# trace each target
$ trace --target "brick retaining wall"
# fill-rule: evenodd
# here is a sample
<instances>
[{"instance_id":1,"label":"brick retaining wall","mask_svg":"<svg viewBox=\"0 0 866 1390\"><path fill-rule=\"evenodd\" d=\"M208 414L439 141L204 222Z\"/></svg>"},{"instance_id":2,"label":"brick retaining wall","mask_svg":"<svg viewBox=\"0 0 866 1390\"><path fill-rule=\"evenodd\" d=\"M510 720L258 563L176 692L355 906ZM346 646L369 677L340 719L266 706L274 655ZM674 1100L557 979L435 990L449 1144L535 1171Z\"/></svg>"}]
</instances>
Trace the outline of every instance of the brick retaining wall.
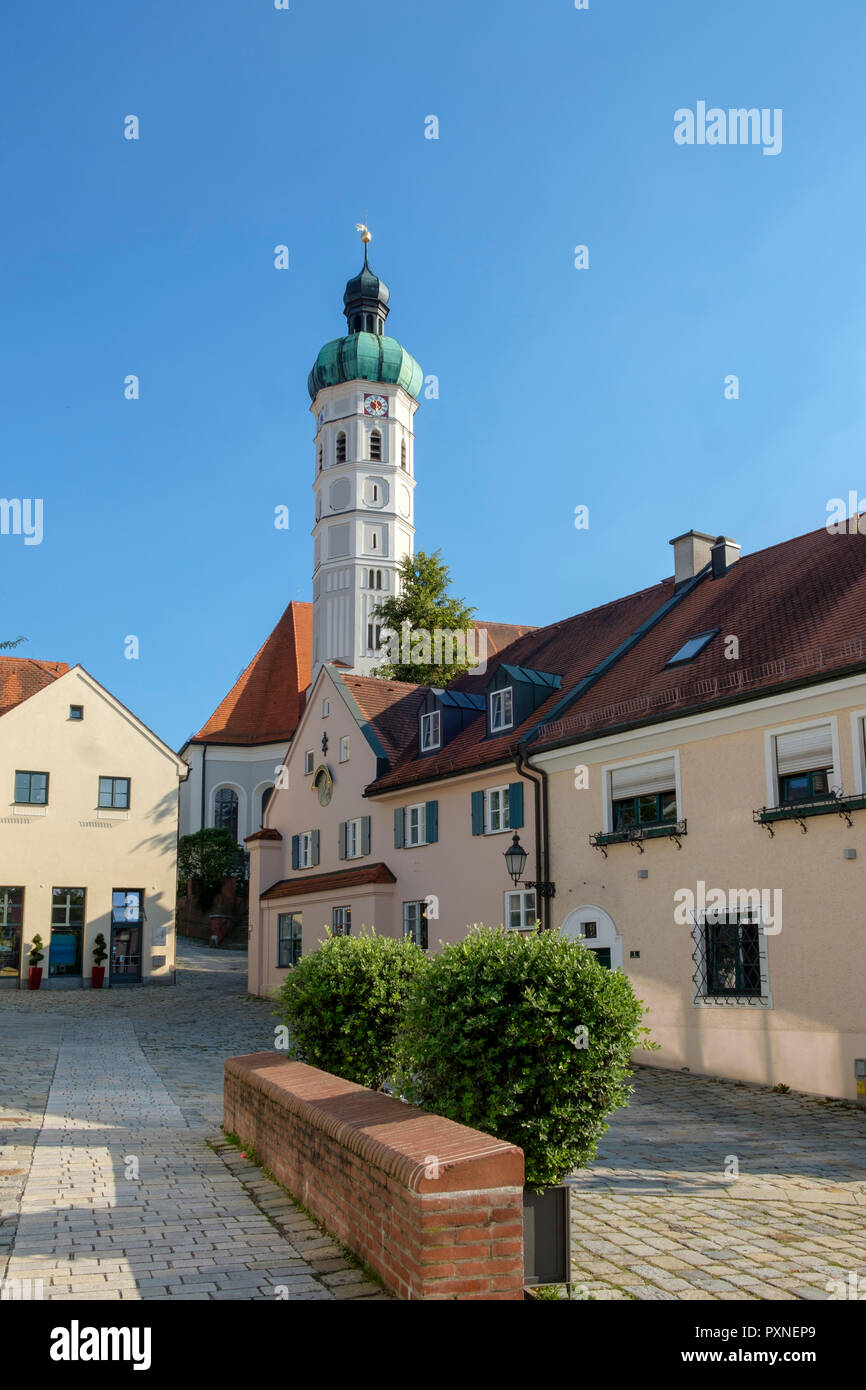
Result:
<instances>
[{"instance_id":1,"label":"brick retaining wall","mask_svg":"<svg viewBox=\"0 0 866 1390\"><path fill-rule=\"evenodd\" d=\"M225 1065L224 1128L251 1146L274 1175L327 1229L371 1267L391 1291L405 1299L515 1300L523 1298L523 1153L516 1147L314 1068L267 1052L227 1060Z\"/></svg>"}]
</instances>

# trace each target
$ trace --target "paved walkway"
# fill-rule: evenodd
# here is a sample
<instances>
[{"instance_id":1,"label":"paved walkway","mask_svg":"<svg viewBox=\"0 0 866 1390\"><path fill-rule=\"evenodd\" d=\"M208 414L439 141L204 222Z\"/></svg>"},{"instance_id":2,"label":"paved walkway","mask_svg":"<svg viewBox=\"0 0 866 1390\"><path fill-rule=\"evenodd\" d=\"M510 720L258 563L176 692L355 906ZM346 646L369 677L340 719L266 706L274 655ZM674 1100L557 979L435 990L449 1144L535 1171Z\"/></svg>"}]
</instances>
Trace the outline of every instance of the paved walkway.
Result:
<instances>
[{"instance_id":1,"label":"paved walkway","mask_svg":"<svg viewBox=\"0 0 866 1390\"><path fill-rule=\"evenodd\" d=\"M382 1298L382 1294L285 1194L221 1139L223 1060L229 1055L262 1050L273 1044L273 1004L246 996L246 956L183 943L178 986L95 992L2 992L0 1004L0 1269L12 1297L41 1281L41 1296L52 1299L285 1299Z\"/></svg>"},{"instance_id":2,"label":"paved walkway","mask_svg":"<svg viewBox=\"0 0 866 1390\"><path fill-rule=\"evenodd\" d=\"M572 1195L573 1276L597 1299L688 1300L828 1299L836 1291L827 1285L855 1274L861 1299L866 1297L866 1111L840 1103L650 1068L637 1069L631 1107L617 1113L599 1146L599 1159L577 1177Z\"/></svg>"},{"instance_id":3,"label":"paved walkway","mask_svg":"<svg viewBox=\"0 0 866 1390\"><path fill-rule=\"evenodd\" d=\"M182 943L178 986L94 992L0 992L0 1278L42 1281L45 1298L374 1299L384 1296L291 1201L221 1137L223 1060L273 1045L273 1005L246 995L245 956ZM857 1276L860 1295L866 1295L866 1112L839 1104L649 1068L638 1069L632 1106L614 1116L595 1163L577 1177L572 1197L574 1278L598 1299L827 1299L829 1281Z\"/></svg>"}]
</instances>

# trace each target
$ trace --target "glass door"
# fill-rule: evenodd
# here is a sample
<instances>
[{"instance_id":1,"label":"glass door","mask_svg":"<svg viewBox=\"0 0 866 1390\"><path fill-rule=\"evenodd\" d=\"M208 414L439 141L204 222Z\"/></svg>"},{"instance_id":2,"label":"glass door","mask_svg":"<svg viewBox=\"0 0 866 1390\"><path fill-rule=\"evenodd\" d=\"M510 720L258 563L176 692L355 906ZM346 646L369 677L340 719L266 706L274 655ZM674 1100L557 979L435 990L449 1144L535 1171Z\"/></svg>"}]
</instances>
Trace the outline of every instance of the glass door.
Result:
<instances>
[{"instance_id":1,"label":"glass door","mask_svg":"<svg viewBox=\"0 0 866 1390\"><path fill-rule=\"evenodd\" d=\"M82 972L82 952L85 911L85 888L52 888L51 933L49 951L49 978L61 978L80 977Z\"/></svg>"},{"instance_id":2,"label":"glass door","mask_svg":"<svg viewBox=\"0 0 866 1390\"><path fill-rule=\"evenodd\" d=\"M18 980L20 970L23 900L23 887L0 887L0 979Z\"/></svg>"},{"instance_id":3,"label":"glass door","mask_svg":"<svg viewBox=\"0 0 866 1390\"><path fill-rule=\"evenodd\" d=\"M110 984L140 983L142 963L143 890L119 889L112 892L112 922L110 952Z\"/></svg>"}]
</instances>

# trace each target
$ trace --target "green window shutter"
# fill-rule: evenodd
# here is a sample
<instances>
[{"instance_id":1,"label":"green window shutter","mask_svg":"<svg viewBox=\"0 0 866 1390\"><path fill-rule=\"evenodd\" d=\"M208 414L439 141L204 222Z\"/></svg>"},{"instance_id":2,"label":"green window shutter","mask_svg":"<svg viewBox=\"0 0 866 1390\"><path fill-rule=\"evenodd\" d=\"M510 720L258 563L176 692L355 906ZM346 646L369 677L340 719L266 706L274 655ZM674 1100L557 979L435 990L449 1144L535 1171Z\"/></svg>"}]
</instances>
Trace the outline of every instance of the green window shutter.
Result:
<instances>
[{"instance_id":1,"label":"green window shutter","mask_svg":"<svg viewBox=\"0 0 866 1390\"><path fill-rule=\"evenodd\" d=\"M347 822L340 822L338 829L338 856L340 860L345 860L347 856Z\"/></svg>"},{"instance_id":2,"label":"green window shutter","mask_svg":"<svg viewBox=\"0 0 866 1390\"><path fill-rule=\"evenodd\" d=\"M484 791L474 791L471 795L471 809L472 831L473 836L484 835Z\"/></svg>"},{"instance_id":3,"label":"green window shutter","mask_svg":"<svg viewBox=\"0 0 866 1390\"><path fill-rule=\"evenodd\" d=\"M296 834L292 836L291 851L291 859L292 869L297 870L299 867L299 835Z\"/></svg>"},{"instance_id":4,"label":"green window shutter","mask_svg":"<svg viewBox=\"0 0 866 1390\"><path fill-rule=\"evenodd\" d=\"M366 855L370 853L371 845L371 816L362 816L361 835L361 851L362 855Z\"/></svg>"},{"instance_id":5,"label":"green window shutter","mask_svg":"<svg viewBox=\"0 0 866 1390\"><path fill-rule=\"evenodd\" d=\"M509 824L512 831L523 827L524 821L523 795L524 789L522 781L509 784Z\"/></svg>"},{"instance_id":6,"label":"green window shutter","mask_svg":"<svg viewBox=\"0 0 866 1390\"><path fill-rule=\"evenodd\" d=\"M438 801L434 800L426 802L425 814L426 822L426 843L435 843L438 839Z\"/></svg>"},{"instance_id":7,"label":"green window shutter","mask_svg":"<svg viewBox=\"0 0 866 1390\"><path fill-rule=\"evenodd\" d=\"M404 844L404 813L403 808L397 808L394 812L394 842L395 848L402 848Z\"/></svg>"},{"instance_id":8,"label":"green window shutter","mask_svg":"<svg viewBox=\"0 0 866 1390\"><path fill-rule=\"evenodd\" d=\"M320 861L320 833L318 829L312 830L311 861L312 866L317 866Z\"/></svg>"}]
</instances>

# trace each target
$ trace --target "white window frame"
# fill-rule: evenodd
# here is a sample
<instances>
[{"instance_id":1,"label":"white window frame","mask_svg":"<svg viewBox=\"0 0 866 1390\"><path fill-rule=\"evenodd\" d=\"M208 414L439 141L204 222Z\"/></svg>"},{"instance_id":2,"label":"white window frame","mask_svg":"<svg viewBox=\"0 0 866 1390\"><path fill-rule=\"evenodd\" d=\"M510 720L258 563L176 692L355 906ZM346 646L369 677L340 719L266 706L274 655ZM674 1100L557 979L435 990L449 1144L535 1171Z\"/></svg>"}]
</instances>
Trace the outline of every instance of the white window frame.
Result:
<instances>
[{"instance_id":1,"label":"white window frame","mask_svg":"<svg viewBox=\"0 0 866 1390\"><path fill-rule=\"evenodd\" d=\"M677 821L683 820L683 808L679 749L668 749L660 752L609 764L604 764L601 769L602 779L602 792L603 804L602 808L604 833L613 833L613 799L611 793L611 773L620 769L674 759L675 788L677 807Z\"/></svg>"},{"instance_id":2,"label":"white window frame","mask_svg":"<svg viewBox=\"0 0 866 1390\"><path fill-rule=\"evenodd\" d=\"M414 847L426 844L426 803L422 802L408 806L404 809L404 847ZM419 838L415 839L410 838L413 812L417 812L417 826Z\"/></svg>"},{"instance_id":3,"label":"white window frame","mask_svg":"<svg viewBox=\"0 0 866 1390\"><path fill-rule=\"evenodd\" d=\"M346 859L352 859L362 856L362 818L354 818L346 822Z\"/></svg>"},{"instance_id":4,"label":"white window frame","mask_svg":"<svg viewBox=\"0 0 866 1390\"><path fill-rule=\"evenodd\" d=\"M504 895L505 907L505 925L507 930L533 930L538 917L538 909L535 889L507 890ZM522 925L516 926L511 923L512 899L520 899L520 915ZM526 921L531 901L531 920Z\"/></svg>"},{"instance_id":5,"label":"white window frame","mask_svg":"<svg viewBox=\"0 0 866 1390\"><path fill-rule=\"evenodd\" d=\"M322 717L328 717L330 713L330 703L329 699L323 699L322 704Z\"/></svg>"},{"instance_id":6,"label":"white window frame","mask_svg":"<svg viewBox=\"0 0 866 1390\"><path fill-rule=\"evenodd\" d=\"M429 920L425 915L426 900L407 900L402 903L402 914L403 936L407 937L407 908L417 908L417 923L414 923L411 938L420 949L429 949ZM427 947L422 947L418 939L420 934L420 926L425 920L427 924L428 940Z\"/></svg>"},{"instance_id":7,"label":"white window frame","mask_svg":"<svg viewBox=\"0 0 866 1390\"><path fill-rule=\"evenodd\" d=\"M313 774L315 762L315 754L314 750L306 750L304 754L304 775L308 776Z\"/></svg>"},{"instance_id":8,"label":"white window frame","mask_svg":"<svg viewBox=\"0 0 866 1390\"><path fill-rule=\"evenodd\" d=\"M421 751L424 752L439 748L441 744L441 713L438 709L421 714ZM435 726L435 739L429 735L429 730ZM425 720L430 722L425 724Z\"/></svg>"},{"instance_id":9,"label":"white window frame","mask_svg":"<svg viewBox=\"0 0 866 1390\"><path fill-rule=\"evenodd\" d=\"M492 691L489 696L489 716L491 733L505 731L514 727L514 706L513 687L507 686L498 690ZM507 694L510 717L506 723L504 718L505 698ZM501 717L498 723L495 714L498 708Z\"/></svg>"},{"instance_id":10,"label":"white window frame","mask_svg":"<svg viewBox=\"0 0 866 1390\"><path fill-rule=\"evenodd\" d=\"M510 801L509 786L505 785L488 789L485 793L485 834L496 834L510 831ZM498 796L499 804L498 824L494 824L493 798Z\"/></svg>"},{"instance_id":11,"label":"white window frame","mask_svg":"<svg viewBox=\"0 0 866 1390\"><path fill-rule=\"evenodd\" d=\"M850 720L854 775L854 788L855 794L860 795L866 794L866 709L861 709L851 713Z\"/></svg>"},{"instance_id":12,"label":"white window frame","mask_svg":"<svg viewBox=\"0 0 866 1390\"><path fill-rule=\"evenodd\" d=\"M350 755L350 736L341 736L339 743L339 762L342 763L349 761Z\"/></svg>"},{"instance_id":13,"label":"white window frame","mask_svg":"<svg viewBox=\"0 0 866 1390\"><path fill-rule=\"evenodd\" d=\"M792 724L782 725L765 731L766 806L772 808L779 805L779 779L776 755L776 736L798 732L808 729L829 725L831 730L833 764L828 777L828 785L831 789L842 785L841 770L838 735L838 724L836 716L828 715Z\"/></svg>"},{"instance_id":14,"label":"white window frame","mask_svg":"<svg viewBox=\"0 0 866 1390\"><path fill-rule=\"evenodd\" d=\"M332 907L332 934L337 935L351 936L351 904Z\"/></svg>"},{"instance_id":15,"label":"white window frame","mask_svg":"<svg viewBox=\"0 0 866 1390\"><path fill-rule=\"evenodd\" d=\"M306 869L312 867L312 831L308 830L299 833L298 848L298 869Z\"/></svg>"}]
</instances>

